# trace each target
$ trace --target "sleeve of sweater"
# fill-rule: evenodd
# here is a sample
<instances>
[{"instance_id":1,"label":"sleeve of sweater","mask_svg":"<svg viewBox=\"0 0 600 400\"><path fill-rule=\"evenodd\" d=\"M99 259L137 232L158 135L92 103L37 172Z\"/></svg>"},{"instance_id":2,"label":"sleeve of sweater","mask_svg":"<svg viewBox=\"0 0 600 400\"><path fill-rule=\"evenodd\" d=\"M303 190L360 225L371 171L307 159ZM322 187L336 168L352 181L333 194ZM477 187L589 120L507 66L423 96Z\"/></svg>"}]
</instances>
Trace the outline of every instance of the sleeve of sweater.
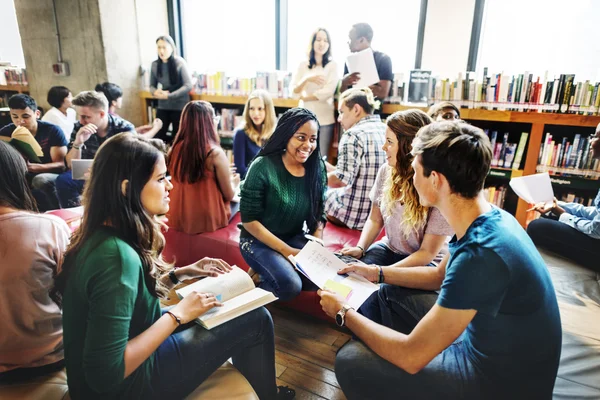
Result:
<instances>
[{"instance_id":1,"label":"sleeve of sweater","mask_svg":"<svg viewBox=\"0 0 600 400\"><path fill-rule=\"evenodd\" d=\"M314 92L313 95L321 101L326 101L331 98L332 98L337 88L339 82L339 78L337 70L337 65L334 61L330 61L327 65L325 69L327 70L326 77L326 82L324 86Z\"/></svg>"},{"instance_id":2,"label":"sleeve of sweater","mask_svg":"<svg viewBox=\"0 0 600 400\"><path fill-rule=\"evenodd\" d=\"M191 91L192 87L192 83L191 76L188 69L186 61L183 58L179 57L177 59L179 76L183 85L180 88L168 94L168 98L173 99L181 97L187 95Z\"/></svg>"},{"instance_id":3,"label":"sleeve of sweater","mask_svg":"<svg viewBox=\"0 0 600 400\"><path fill-rule=\"evenodd\" d=\"M240 178L243 179L245 178L247 172L246 161L246 150L245 152L247 136L244 129L238 129L235 133L233 141L234 164L236 168L236 172L240 174Z\"/></svg>"},{"instance_id":4,"label":"sleeve of sweater","mask_svg":"<svg viewBox=\"0 0 600 400\"><path fill-rule=\"evenodd\" d=\"M240 207L241 219L243 223L262 220L265 210L265 198L269 182L270 169L273 168L270 161L265 157L259 157L254 160L247 171L246 177L242 184L240 194Z\"/></svg>"}]
</instances>

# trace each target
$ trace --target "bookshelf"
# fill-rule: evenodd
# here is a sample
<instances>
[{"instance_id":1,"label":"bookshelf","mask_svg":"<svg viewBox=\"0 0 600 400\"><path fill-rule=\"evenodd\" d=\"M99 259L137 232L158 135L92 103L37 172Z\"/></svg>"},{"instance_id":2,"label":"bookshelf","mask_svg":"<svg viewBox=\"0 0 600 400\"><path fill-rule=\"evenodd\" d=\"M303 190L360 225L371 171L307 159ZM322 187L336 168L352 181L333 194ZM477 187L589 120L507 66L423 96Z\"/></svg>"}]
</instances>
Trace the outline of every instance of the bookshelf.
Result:
<instances>
[{"instance_id":1,"label":"bookshelf","mask_svg":"<svg viewBox=\"0 0 600 400\"><path fill-rule=\"evenodd\" d=\"M14 84L10 84L8 85L0 85L0 92L7 91L13 92L24 93L28 94L29 93L29 89L28 85Z\"/></svg>"},{"instance_id":2,"label":"bookshelf","mask_svg":"<svg viewBox=\"0 0 600 400\"><path fill-rule=\"evenodd\" d=\"M480 109L461 109L461 118L478 126L478 121L485 121L489 123L507 123L524 124L528 126L529 137L522 169L492 168L489 177L505 180L507 185L509 179L513 177L535 174L538 166L538 159L547 126L559 126L583 128L595 128L600 122L600 116L533 112L507 111ZM552 176L553 184L557 187L568 187L574 190L598 190L600 186L600 180L571 176ZM214 103L226 105L245 105L246 96L217 96L192 94L192 100L204 100ZM427 112L425 107L417 107L407 104L382 104L382 115L389 115L397 111L417 108ZM524 228L526 225L528 204L519 199L516 206L515 217ZM298 106L298 101L293 99L285 99L273 98L275 107L286 108L292 108ZM142 109L144 120L148 120L147 110L153 97L149 92L141 92Z\"/></svg>"}]
</instances>

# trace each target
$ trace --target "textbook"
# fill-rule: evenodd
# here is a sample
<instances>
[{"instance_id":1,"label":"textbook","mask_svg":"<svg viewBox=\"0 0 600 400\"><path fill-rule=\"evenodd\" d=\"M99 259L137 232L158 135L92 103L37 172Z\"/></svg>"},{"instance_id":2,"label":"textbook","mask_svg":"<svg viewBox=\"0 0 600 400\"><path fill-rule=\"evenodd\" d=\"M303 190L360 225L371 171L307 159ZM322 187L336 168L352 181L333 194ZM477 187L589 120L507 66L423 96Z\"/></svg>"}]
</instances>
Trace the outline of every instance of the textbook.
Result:
<instances>
[{"instance_id":1,"label":"textbook","mask_svg":"<svg viewBox=\"0 0 600 400\"><path fill-rule=\"evenodd\" d=\"M316 242L309 241L300 252L295 256L289 256L290 261L305 276L321 289L328 289L342 296L351 307L358 309L367 299L371 294L379 289L379 285L373 283L358 274L352 273L340 275L336 272L347 265L334 254Z\"/></svg>"},{"instance_id":2,"label":"textbook","mask_svg":"<svg viewBox=\"0 0 600 400\"><path fill-rule=\"evenodd\" d=\"M14 147L29 161L35 163L41 163L40 157L43 157L43 152L39 144L29 130L23 127L17 127L13 132L10 138L4 136L0 136L0 139L4 140Z\"/></svg>"},{"instance_id":3,"label":"textbook","mask_svg":"<svg viewBox=\"0 0 600 400\"><path fill-rule=\"evenodd\" d=\"M215 307L196 319L197 323L209 330L224 323L274 301L278 299L272 293L256 287L248 274L237 266L231 266L234 268L230 272L213 277L207 277L180 289L176 290L177 296L182 299L192 292L210 293L215 294L217 298L224 305L221 307Z\"/></svg>"}]
</instances>

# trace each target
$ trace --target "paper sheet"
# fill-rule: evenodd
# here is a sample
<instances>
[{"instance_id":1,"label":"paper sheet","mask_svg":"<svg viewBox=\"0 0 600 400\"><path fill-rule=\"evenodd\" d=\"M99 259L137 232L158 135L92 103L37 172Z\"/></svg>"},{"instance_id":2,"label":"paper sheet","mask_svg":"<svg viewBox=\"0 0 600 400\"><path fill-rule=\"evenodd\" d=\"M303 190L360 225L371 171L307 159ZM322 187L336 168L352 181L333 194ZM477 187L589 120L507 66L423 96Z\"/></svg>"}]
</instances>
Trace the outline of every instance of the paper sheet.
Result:
<instances>
[{"instance_id":1,"label":"paper sheet","mask_svg":"<svg viewBox=\"0 0 600 400\"><path fill-rule=\"evenodd\" d=\"M363 88L379 82L380 80L376 66L372 49L370 47L359 52L352 53L347 57L346 62L349 73L360 72L360 80L352 87L359 88Z\"/></svg>"},{"instance_id":2,"label":"paper sheet","mask_svg":"<svg viewBox=\"0 0 600 400\"><path fill-rule=\"evenodd\" d=\"M515 193L522 199L530 204L534 204L542 202L552 202L554 197L553 191L549 174L547 172L520 177L512 178L509 184Z\"/></svg>"}]
</instances>

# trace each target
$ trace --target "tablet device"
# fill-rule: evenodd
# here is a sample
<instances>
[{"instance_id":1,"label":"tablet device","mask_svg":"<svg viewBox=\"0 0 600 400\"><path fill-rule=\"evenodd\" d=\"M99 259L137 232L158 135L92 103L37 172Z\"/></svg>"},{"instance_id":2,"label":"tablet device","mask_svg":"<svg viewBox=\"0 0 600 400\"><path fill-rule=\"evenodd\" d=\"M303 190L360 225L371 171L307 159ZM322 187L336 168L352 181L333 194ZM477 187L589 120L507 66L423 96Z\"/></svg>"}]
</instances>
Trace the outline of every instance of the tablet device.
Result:
<instances>
[{"instance_id":1,"label":"tablet device","mask_svg":"<svg viewBox=\"0 0 600 400\"><path fill-rule=\"evenodd\" d=\"M72 180L82 180L86 179L85 175L91 168L94 159L74 159L71 161L72 169Z\"/></svg>"}]
</instances>

